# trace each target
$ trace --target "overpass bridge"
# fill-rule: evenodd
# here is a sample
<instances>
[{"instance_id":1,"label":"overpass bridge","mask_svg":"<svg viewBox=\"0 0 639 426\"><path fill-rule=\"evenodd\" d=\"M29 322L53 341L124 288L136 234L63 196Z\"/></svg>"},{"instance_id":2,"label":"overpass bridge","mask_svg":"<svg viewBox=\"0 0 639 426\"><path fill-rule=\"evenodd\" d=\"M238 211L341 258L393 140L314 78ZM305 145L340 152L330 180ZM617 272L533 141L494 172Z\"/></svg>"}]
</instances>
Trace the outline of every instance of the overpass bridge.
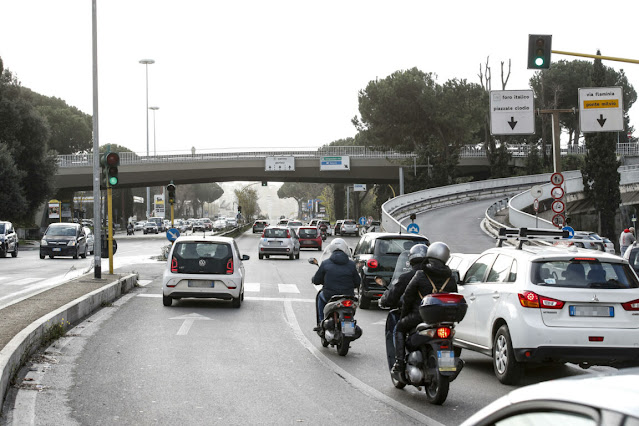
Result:
<instances>
[{"instance_id":1,"label":"overpass bridge","mask_svg":"<svg viewBox=\"0 0 639 426\"><path fill-rule=\"evenodd\" d=\"M120 187L164 186L171 179L177 184L232 181L250 181L301 182L386 184L400 182L400 168L407 172L427 165L417 163L417 156L413 153L406 153L390 150L376 150L360 146L336 146L316 149L257 151L243 151L215 150L176 154L165 154L149 156L128 152L120 153L121 164L119 169L121 178ZM58 171L55 177L55 186L59 189L92 190L93 160L92 154L58 155ZM459 156L459 168L464 175L488 171L489 165L486 149L473 146L462 146ZM325 156L348 156L350 160L350 170L320 171L320 159ZM265 162L267 157L295 157L295 171L266 171ZM639 144L617 144L617 154L624 164L634 164L639 158ZM523 167L530 150L530 145L508 145L512 166ZM584 147L562 148L561 155L586 154Z\"/></svg>"}]
</instances>

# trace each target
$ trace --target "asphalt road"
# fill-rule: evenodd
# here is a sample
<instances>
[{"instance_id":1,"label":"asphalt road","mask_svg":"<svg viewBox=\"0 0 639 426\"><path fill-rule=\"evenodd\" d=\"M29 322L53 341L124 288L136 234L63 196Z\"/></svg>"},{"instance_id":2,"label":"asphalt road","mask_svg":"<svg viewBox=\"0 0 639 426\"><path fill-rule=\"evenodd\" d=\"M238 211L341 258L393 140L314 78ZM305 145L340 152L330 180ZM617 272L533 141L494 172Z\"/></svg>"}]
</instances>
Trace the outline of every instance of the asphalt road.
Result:
<instances>
[{"instance_id":1,"label":"asphalt road","mask_svg":"<svg viewBox=\"0 0 639 426\"><path fill-rule=\"evenodd\" d=\"M116 272L139 272L142 286L84 321L48 349L24 375L28 380L8 397L0 423L44 425L171 424L395 424L455 425L513 388L499 383L493 373L490 358L465 350L462 356L468 364L452 386L444 406L429 406L423 392L411 387L399 391L392 386L386 365L384 343L385 311L380 309L358 310L356 317L364 335L352 344L347 357L338 356L335 348L323 348L313 330L315 288L310 282L315 267L306 263L309 257L319 257L319 251L303 250L299 261L280 258L258 260L256 248L259 236L247 233L237 239L241 252L252 257L244 263L247 276L245 301L240 309L232 309L229 303L221 301L184 299L166 308L161 303L161 276L164 263L149 259L164 241L156 238L122 241L120 254L131 252L131 256L146 260L116 268ZM479 252L495 243L478 228L479 220L490 200L433 211L416 219L421 229L433 241L446 241L454 251ZM533 370L524 384L577 374L588 374L569 366ZM359 238L347 237L349 244L354 248Z\"/></svg>"}]
</instances>

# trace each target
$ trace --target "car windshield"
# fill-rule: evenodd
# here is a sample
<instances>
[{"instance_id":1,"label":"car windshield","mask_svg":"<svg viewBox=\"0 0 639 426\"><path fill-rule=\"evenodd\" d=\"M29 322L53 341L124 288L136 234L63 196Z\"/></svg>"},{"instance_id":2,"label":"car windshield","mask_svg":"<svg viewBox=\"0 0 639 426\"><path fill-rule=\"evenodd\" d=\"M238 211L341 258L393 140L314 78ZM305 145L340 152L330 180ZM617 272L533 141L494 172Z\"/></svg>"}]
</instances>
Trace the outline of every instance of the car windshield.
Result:
<instances>
[{"instance_id":1,"label":"car windshield","mask_svg":"<svg viewBox=\"0 0 639 426\"><path fill-rule=\"evenodd\" d=\"M75 236L76 234L76 229L72 227L63 227L58 226L54 227L50 227L47 233L47 236Z\"/></svg>"},{"instance_id":2,"label":"car windshield","mask_svg":"<svg viewBox=\"0 0 639 426\"><path fill-rule=\"evenodd\" d=\"M319 231L315 228L302 228L300 229L299 230L299 234L300 238L313 238L317 237Z\"/></svg>"},{"instance_id":3,"label":"car windshield","mask_svg":"<svg viewBox=\"0 0 639 426\"><path fill-rule=\"evenodd\" d=\"M288 224L288 226L292 226L296 227L304 225L301 223L303 222L295 221L289 221Z\"/></svg>"},{"instance_id":4,"label":"car windshield","mask_svg":"<svg viewBox=\"0 0 639 426\"><path fill-rule=\"evenodd\" d=\"M0 224L0 234L4 234L5 232L5 224Z\"/></svg>"},{"instance_id":5,"label":"car windshield","mask_svg":"<svg viewBox=\"0 0 639 426\"><path fill-rule=\"evenodd\" d=\"M413 238L414 239L404 238L378 238L375 242L375 258L378 262L378 271L394 272L398 258L402 252L409 250L416 244L427 244L428 240Z\"/></svg>"},{"instance_id":6,"label":"car windshield","mask_svg":"<svg viewBox=\"0 0 639 426\"><path fill-rule=\"evenodd\" d=\"M232 250L229 244L223 243L204 241L189 241L177 243L174 249L171 261L171 266L172 270L176 268L178 273L193 274L224 274L233 272L233 261Z\"/></svg>"},{"instance_id":7,"label":"car windshield","mask_svg":"<svg viewBox=\"0 0 639 426\"><path fill-rule=\"evenodd\" d=\"M630 251L628 259L630 265L635 271L639 272L639 247L636 247L631 250Z\"/></svg>"},{"instance_id":8,"label":"car windshield","mask_svg":"<svg viewBox=\"0 0 639 426\"><path fill-rule=\"evenodd\" d=\"M270 229L266 229L264 232L264 237L267 238L288 238L288 233L286 229L282 229L272 228Z\"/></svg>"},{"instance_id":9,"label":"car windshield","mask_svg":"<svg viewBox=\"0 0 639 426\"><path fill-rule=\"evenodd\" d=\"M355 222L351 220L346 220L348 221L344 221L343 224L344 225L356 225L356 223Z\"/></svg>"},{"instance_id":10,"label":"car windshield","mask_svg":"<svg viewBox=\"0 0 639 426\"><path fill-rule=\"evenodd\" d=\"M635 274L631 271L629 266L620 263L602 262L593 258L579 258L581 259L544 261L533 262L531 266L531 279L534 284L544 286L575 288L589 288L618 289L639 288L639 282Z\"/></svg>"}]
</instances>

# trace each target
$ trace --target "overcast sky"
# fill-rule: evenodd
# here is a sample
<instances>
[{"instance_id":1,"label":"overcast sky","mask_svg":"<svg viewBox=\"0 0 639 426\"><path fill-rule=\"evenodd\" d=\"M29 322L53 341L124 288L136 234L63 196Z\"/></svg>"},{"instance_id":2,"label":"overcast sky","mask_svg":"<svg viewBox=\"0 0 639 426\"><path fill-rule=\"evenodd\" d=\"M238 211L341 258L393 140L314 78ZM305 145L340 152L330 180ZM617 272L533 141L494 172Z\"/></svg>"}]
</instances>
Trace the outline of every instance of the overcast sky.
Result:
<instances>
[{"instance_id":1,"label":"overcast sky","mask_svg":"<svg viewBox=\"0 0 639 426\"><path fill-rule=\"evenodd\" d=\"M508 90L525 90L534 71L526 69L528 34L553 34L553 49L594 54L600 48L603 55L639 59L636 24L639 2L626 0L592 1L406 1L346 0L336 1L270 0L219 1L211 0L98 0L99 144L116 143L143 154L147 150L145 68L139 61L150 57L156 63L148 66L149 106L159 107L155 115L157 136L153 134L153 111L149 112L149 151L164 152L197 149L279 148L314 147L356 134L350 120L358 113L357 95L371 80L414 67L437 74L439 84L456 77L478 83L479 68L490 56L494 89L500 89L500 61L513 60ZM45 95L58 97L92 115L91 0L0 0L0 58L25 86ZM639 65L605 61L605 65L624 69L635 89L639 91ZM637 126L639 105L630 110L631 125ZM577 58L554 55L553 60Z\"/></svg>"}]
</instances>

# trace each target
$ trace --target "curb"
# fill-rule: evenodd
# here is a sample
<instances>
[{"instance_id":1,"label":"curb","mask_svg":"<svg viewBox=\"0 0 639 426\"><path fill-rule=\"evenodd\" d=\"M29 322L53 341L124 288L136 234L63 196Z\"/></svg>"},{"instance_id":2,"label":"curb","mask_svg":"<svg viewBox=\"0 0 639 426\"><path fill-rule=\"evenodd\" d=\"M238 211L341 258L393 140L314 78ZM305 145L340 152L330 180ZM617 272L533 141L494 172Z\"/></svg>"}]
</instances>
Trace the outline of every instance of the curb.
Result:
<instances>
[{"instance_id":1,"label":"curb","mask_svg":"<svg viewBox=\"0 0 639 426\"><path fill-rule=\"evenodd\" d=\"M65 323L76 324L99 308L105 303L109 303L133 288L138 278L138 274L130 274L72 301L52 312L40 318L18 333L0 352L0 400L4 400L14 374L20 369L29 356L40 348L43 336L49 328L56 324L64 325Z\"/></svg>"}]
</instances>

